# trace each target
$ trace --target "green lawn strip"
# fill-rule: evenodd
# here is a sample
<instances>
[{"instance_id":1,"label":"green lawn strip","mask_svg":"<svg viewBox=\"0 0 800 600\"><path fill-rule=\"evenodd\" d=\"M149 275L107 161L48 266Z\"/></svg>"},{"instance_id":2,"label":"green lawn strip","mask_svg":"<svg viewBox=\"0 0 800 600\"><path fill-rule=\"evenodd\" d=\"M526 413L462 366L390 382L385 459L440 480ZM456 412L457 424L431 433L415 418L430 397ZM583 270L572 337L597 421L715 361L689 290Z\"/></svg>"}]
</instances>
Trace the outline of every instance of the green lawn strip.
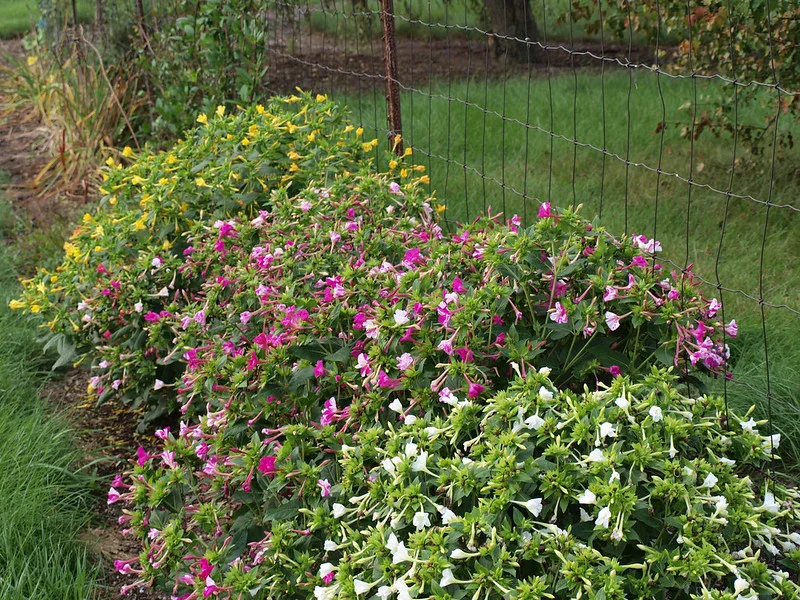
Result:
<instances>
[{"instance_id":1,"label":"green lawn strip","mask_svg":"<svg viewBox=\"0 0 800 600\"><path fill-rule=\"evenodd\" d=\"M695 182L724 192L729 187L733 145L731 136L705 132L694 142L694 163L690 166L691 140L680 131L691 122L691 114L680 107L694 95L693 82L637 71L629 81L627 71L610 69L603 77L596 71L566 72L549 78L539 72L530 81L519 77L504 82L462 81L421 86L422 93L405 92L402 97L404 136L415 149L415 160L429 167L432 188L447 207L446 217L455 220L469 220L486 208L534 218L540 202L550 200L556 206L580 204L587 219L599 215L601 223L615 233L629 232L654 236L662 242L667 269L693 262L695 271L708 281L736 291L722 291L726 320L736 319L741 335L731 342L736 383L727 384L728 400L740 410L755 403L762 419L772 413L773 427L785 435L782 453L788 466L800 463L800 317L783 308L765 307L771 402L766 400L767 383L761 308L757 300L760 284L765 302L800 309L800 272L795 263L800 254L800 214L790 208L766 205L752 200L727 196L699 186L690 186L675 176L661 174L633 163L627 170L624 159L654 168L660 163L664 173L676 173ZM763 202L769 200L771 149L753 157L740 142L731 192ZM369 133L382 139L386 121L382 95L367 92L343 98ZM779 156L771 203L797 205L800 182L792 171L800 153L796 148ZM703 107L713 106L730 90L716 82L698 82L698 98ZM761 123L772 106L740 106L740 121ZM704 289L705 294L720 296L711 284ZM630 89L630 143L628 143L628 97ZM762 269L762 239L766 222L767 230ZM716 381L711 388L721 392L724 383ZM665 127L661 137L662 95ZM603 89L605 98L605 127L603 116ZM720 244L723 221L726 229Z\"/></svg>"},{"instance_id":2,"label":"green lawn strip","mask_svg":"<svg viewBox=\"0 0 800 600\"><path fill-rule=\"evenodd\" d=\"M91 475L77 468L80 454L73 442L70 425L42 401L38 392L47 368L36 340L40 333L35 324L20 313L9 309L7 302L18 294L14 251L4 243L0 243L0 600L29 600L34 599L85 600L93 597L99 573L84 545L77 538L90 521L95 502ZM7 207L0 204L1 223L8 224Z\"/></svg>"},{"instance_id":3,"label":"green lawn strip","mask_svg":"<svg viewBox=\"0 0 800 600\"><path fill-rule=\"evenodd\" d=\"M40 17L37 0L0 0L0 38L10 38L22 35L34 28ZM78 0L77 5L79 20L83 22L90 22L94 15L94 3L89 0Z\"/></svg>"}]
</instances>

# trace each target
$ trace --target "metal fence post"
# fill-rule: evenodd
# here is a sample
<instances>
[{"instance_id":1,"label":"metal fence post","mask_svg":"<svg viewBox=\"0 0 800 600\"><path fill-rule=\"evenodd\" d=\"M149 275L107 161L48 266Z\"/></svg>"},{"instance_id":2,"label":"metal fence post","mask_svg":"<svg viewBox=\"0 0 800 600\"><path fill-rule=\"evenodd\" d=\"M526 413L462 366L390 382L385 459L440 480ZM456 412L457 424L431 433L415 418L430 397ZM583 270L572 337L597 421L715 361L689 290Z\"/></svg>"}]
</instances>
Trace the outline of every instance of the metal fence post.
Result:
<instances>
[{"instance_id":1,"label":"metal fence post","mask_svg":"<svg viewBox=\"0 0 800 600\"><path fill-rule=\"evenodd\" d=\"M389 132L389 147L400 156L403 152L402 138L396 138L402 135L401 112L399 92L399 82L397 60L397 52L394 17L393 0L381 0L381 15L383 38L383 47L386 87L387 113Z\"/></svg>"}]
</instances>

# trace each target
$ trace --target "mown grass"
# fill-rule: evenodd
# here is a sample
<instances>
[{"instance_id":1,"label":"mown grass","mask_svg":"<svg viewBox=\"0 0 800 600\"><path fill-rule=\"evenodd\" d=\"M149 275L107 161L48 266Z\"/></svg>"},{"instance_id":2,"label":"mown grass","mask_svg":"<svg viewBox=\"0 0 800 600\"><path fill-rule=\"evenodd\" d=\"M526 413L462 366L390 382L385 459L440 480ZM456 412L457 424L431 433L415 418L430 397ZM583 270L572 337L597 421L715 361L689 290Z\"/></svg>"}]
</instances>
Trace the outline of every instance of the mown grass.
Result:
<instances>
[{"instance_id":1,"label":"mown grass","mask_svg":"<svg viewBox=\"0 0 800 600\"><path fill-rule=\"evenodd\" d=\"M40 18L40 13L37 0L0 0L0 38L9 38L21 35L31 30ZM91 0L78 0L77 4L78 16L81 21L88 22L94 17L94 7Z\"/></svg>"},{"instance_id":2,"label":"mown grass","mask_svg":"<svg viewBox=\"0 0 800 600\"><path fill-rule=\"evenodd\" d=\"M697 93L700 110L711 110L729 90L720 83L670 78L640 71L629 73L608 68L604 76L594 69L548 76L538 71L533 77L490 82L479 80L422 84L422 93L405 92L402 97L404 134L415 149L415 159L429 167L432 188L446 205L448 219L467 220L489 207L510 217L515 212L531 220L543 200L561 206L581 204L584 216L598 220L614 233L641 233L661 240L669 269L693 263L695 272L711 283L703 291L723 298L725 318L738 320L740 336L730 342L734 359L734 383L711 382L714 391L726 391L730 404L740 410L755 404L761 417L772 416L772 428L783 433L786 468L800 465L800 319L782 304L800 311L800 214L790 207L767 206L759 202L800 206L799 150L779 151L773 190L770 198L771 148L756 156L739 142L732 176L734 140L727 134L717 137L706 131L695 142L681 131L691 124L691 113L681 107ZM382 95L343 96L368 130L384 132L386 122ZM741 122L761 122L774 111L775 104L740 106ZM767 365L762 328L766 328L770 387L767 397ZM783 132L797 127L786 117L780 125ZM755 199L730 197L702 186ZM657 168L660 162L662 175L640 165ZM695 182L692 186L666 172ZM718 281L726 290L715 290Z\"/></svg>"},{"instance_id":3,"label":"mown grass","mask_svg":"<svg viewBox=\"0 0 800 600\"><path fill-rule=\"evenodd\" d=\"M47 366L36 339L39 334L35 326L19 313L8 308L8 301L17 295L15 254L0 240L0 600L86 600L94 596L99 573L78 536L91 519L93 477L77 468L79 453L71 438L71 427L39 398L39 391ZM10 222L6 206L0 205L1 236L7 232Z\"/></svg>"}]
</instances>

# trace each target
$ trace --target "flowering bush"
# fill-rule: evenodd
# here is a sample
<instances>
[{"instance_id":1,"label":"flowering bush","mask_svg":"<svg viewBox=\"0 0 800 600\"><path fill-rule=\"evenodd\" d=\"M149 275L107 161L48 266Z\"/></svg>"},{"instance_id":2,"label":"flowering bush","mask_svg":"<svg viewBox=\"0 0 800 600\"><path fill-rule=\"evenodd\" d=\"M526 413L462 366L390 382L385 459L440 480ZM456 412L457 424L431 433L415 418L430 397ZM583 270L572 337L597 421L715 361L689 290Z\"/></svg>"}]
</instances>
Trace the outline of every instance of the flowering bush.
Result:
<instances>
[{"instance_id":1,"label":"flowering bush","mask_svg":"<svg viewBox=\"0 0 800 600\"><path fill-rule=\"evenodd\" d=\"M118 570L137 576L126 590L152 581L167 586L177 599L259 597L318 598L551 598L555 597L756 599L767 597L796 598L800 588L777 564L796 571L800 557L800 495L796 489L750 479L779 448L779 436L762 435L752 418L732 416L733 433L725 429L725 404L720 398L688 398L677 391L675 375L654 369L638 382L620 376L598 391L557 391L545 367L538 371L517 366L509 388L486 400L458 397L439 402L418 395L416 416L368 403L369 390L342 411L332 399L319 414L299 407L281 423L258 418L245 422L229 409L209 413L196 424L156 433L164 445L155 456L141 449L136 467L109 492L109 502L125 502L123 524L145 547L139 559L115 563Z\"/></svg>"},{"instance_id":2,"label":"flowering bush","mask_svg":"<svg viewBox=\"0 0 800 600\"><path fill-rule=\"evenodd\" d=\"M75 344L81 351L101 346L99 364L105 347L115 346L131 353L141 348L142 321L138 318L144 305L159 313L184 289L191 288L191 282L183 281L176 269L182 262L186 244L181 236L200 220L254 215L268 203L270 193L278 187L298 191L316 179L323 182L337 172L361 168L368 162L364 158L378 142L362 140L362 130L355 128L344 119L344 111L324 96L303 95L272 99L266 107L258 106L228 116L221 106L213 116L199 115L199 126L167 152L134 156L128 151L123 153L134 160L128 168L111 160L104 174L101 202L93 214L87 213L66 245L64 261L54 272L42 269L31 279L24 281L24 297L11 305L44 315L63 355L61 365L73 360ZM136 399L140 402L147 398L139 394Z\"/></svg>"}]
</instances>

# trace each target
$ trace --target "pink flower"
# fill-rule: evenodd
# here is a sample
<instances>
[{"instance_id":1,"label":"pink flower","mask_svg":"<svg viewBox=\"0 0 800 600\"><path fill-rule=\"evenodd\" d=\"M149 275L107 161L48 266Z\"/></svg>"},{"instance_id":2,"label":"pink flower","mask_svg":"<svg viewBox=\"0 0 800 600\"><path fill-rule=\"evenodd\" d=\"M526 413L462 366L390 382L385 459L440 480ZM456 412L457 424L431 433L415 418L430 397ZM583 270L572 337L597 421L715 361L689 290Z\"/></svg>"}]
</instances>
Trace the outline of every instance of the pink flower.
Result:
<instances>
[{"instance_id":1,"label":"pink flower","mask_svg":"<svg viewBox=\"0 0 800 600\"><path fill-rule=\"evenodd\" d=\"M148 460L152 459L152 455L148 454L145 449L141 445L137 449L137 464L140 466L144 466Z\"/></svg>"},{"instance_id":2,"label":"pink flower","mask_svg":"<svg viewBox=\"0 0 800 600\"><path fill-rule=\"evenodd\" d=\"M632 265L635 266L642 268L646 268L647 266L647 262L644 256L640 255L638 255L634 257L632 261Z\"/></svg>"},{"instance_id":3,"label":"pink flower","mask_svg":"<svg viewBox=\"0 0 800 600\"><path fill-rule=\"evenodd\" d=\"M564 324L568 322L569 318L565 308L560 302L556 302L554 311L550 315L550 319L555 322L559 324Z\"/></svg>"},{"instance_id":4,"label":"pink flower","mask_svg":"<svg viewBox=\"0 0 800 600\"><path fill-rule=\"evenodd\" d=\"M710 302L708 306L707 313L709 317L713 317L720 310L722 306L720 302L714 297Z\"/></svg>"},{"instance_id":5,"label":"pink flower","mask_svg":"<svg viewBox=\"0 0 800 600\"><path fill-rule=\"evenodd\" d=\"M243 311L240 315L240 321L241 323L246 325L252 317L252 313L248 311Z\"/></svg>"},{"instance_id":6,"label":"pink flower","mask_svg":"<svg viewBox=\"0 0 800 600\"><path fill-rule=\"evenodd\" d=\"M366 354L360 353L357 358L357 363L356 367L359 369L361 377L365 377L371 373L372 371L369 359Z\"/></svg>"},{"instance_id":7,"label":"pink flower","mask_svg":"<svg viewBox=\"0 0 800 600\"><path fill-rule=\"evenodd\" d=\"M170 427L169 426L165 427L166 428L156 430L154 434L156 438L163 440L167 440L170 431Z\"/></svg>"},{"instance_id":8,"label":"pink flower","mask_svg":"<svg viewBox=\"0 0 800 600\"><path fill-rule=\"evenodd\" d=\"M330 482L326 479L321 479L317 481L318 488L320 488L322 497L326 497L330 496L331 490L331 486Z\"/></svg>"},{"instance_id":9,"label":"pink flower","mask_svg":"<svg viewBox=\"0 0 800 600\"><path fill-rule=\"evenodd\" d=\"M401 383L399 379L390 378L382 369L378 376L378 383L379 387L389 389L393 389Z\"/></svg>"},{"instance_id":10,"label":"pink flower","mask_svg":"<svg viewBox=\"0 0 800 600\"><path fill-rule=\"evenodd\" d=\"M121 495L120 492L113 487L112 486L109 490L107 498L107 504L111 504L115 503L120 500Z\"/></svg>"},{"instance_id":11,"label":"pink flower","mask_svg":"<svg viewBox=\"0 0 800 600\"><path fill-rule=\"evenodd\" d=\"M537 218L550 218L556 216L551 211L551 204L548 202L546 202L541 205L537 214Z\"/></svg>"},{"instance_id":12,"label":"pink flower","mask_svg":"<svg viewBox=\"0 0 800 600\"><path fill-rule=\"evenodd\" d=\"M334 245L341 240L341 236L338 232L332 231L330 233L330 240L333 245Z\"/></svg>"},{"instance_id":13,"label":"pink flower","mask_svg":"<svg viewBox=\"0 0 800 600\"><path fill-rule=\"evenodd\" d=\"M467 290L462 281L459 277L455 277L453 281L453 291L459 294L465 293Z\"/></svg>"},{"instance_id":14,"label":"pink flower","mask_svg":"<svg viewBox=\"0 0 800 600\"><path fill-rule=\"evenodd\" d=\"M612 365L608 370L611 375L615 377L619 376L622 372L619 366L615 365Z\"/></svg>"},{"instance_id":15,"label":"pink flower","mask_svg":"<svg viewBox=\"0 0 800 600\"><path fill-rule=\"evenodd\" d=\"M617 298L618 294L616 288L612 286L606 286L603 297L603 301L607 302L616 298Z\"/></svg>"},{"instance_id":16,"label":"pink flower","mask_svg":"<svg viewBox=\"0 0 800 600\"><path fill-rule=\"evenodd\" d=\"M326 426L334 422L337 412L337 408L335 399L336 398L332 397L325 401L320 421L321 425Z\"/></svg>"},{"instance_id":17,"label":"pink flower","mask_svg":"<svg viewBox=\"0 0 800 600\"><path fill-rule=\"evenodd\" d=\"M414 360L410 353L403 353L401 356L397 357L398 369L404 371L410 368L414 364Z\"/></svg>"},{"instance_id":18,"label":"pink flower","mask_svg":"<svg viewBox=\"0 0 800 600\"><path fill-rule=\"evenodd\" d=\"M731 320L724 328L727 335L733 338L737 337L738 333L738 326L735 320Z\"/></svg>"},{"instance_id":19,"label":"pink flower","mask_svg":"<svg viewBox=\"0 0 800 600\"><path fill-rule=\"evenodd\" d=\"M163 462L168 468L173 469L177 468L178 466L175 460L175 455L173 451L163 451L160 456Z\"/></svg>"},{"instance_id":20,"label":"pink flower","mask_svg":"<svg viewBox=\"0 0 800 600\"><path fill-rule=\"evenodd\" d=\"M605 321L610 330L614 331L619 328L620 324L620 317L613 312L607 311L605 314Z\"/></svg>"},{"instance_id":21,"label":"pink flower","mask_svg":"<svg viewBox=\"0 0 800 600\"><path fill-rule=\"evenodd\" d=\"M436 348L447 354L452 357L454 351L451 339L445 339L440 341Z\"/></svg>"},{"instance_id":22,"label":"pink flower","mask_svg":"<svg viewBox=\"0 0 800 600\"><path fill-rule=\"evenodd\" d=\"M680 293L675 287L671 288L667 295L668 299L673 301L678 299L680 297Z\"/></svg>"},{"instance_id":23,"label":"pink flower","mask_svg":"<svg viewBox=\"0 0 800 600\"><path fill-rule=\"evenodd\" d=\"M155 322L159 321L160 317L159 314L152 311L149 311L145 314L144 319L149 322Z\"/></svg>"},{"instance_id":24,"label":"pink flower","mask_svg":"<svg viewBox=\"0 0 800 600\"><path fill-rule=\"evenodd\" d=\"M300 204L300 209L304 212L308 212L312 207L312 203L306 200L302 200Z\"/></svg>"},{"instance_id":25,"label":"pink flower","mask_svg":"<svg viewBox=\"0 0 800 600\"><path fill-rule=\"evenodd\" d=\"M274 475L277 471L275 464L276 462L276 456L265 456L260 459L257 469L264 475L269 476Z\"/></svg>"},{"instance_id":26,"label":"pink flower","mask_svg":"<svg viewBox=\"0 0 800 600\"><path fill-rule=\"evenodd\" d=\"M400 195L401 194L401 190L399 184L393 181L391 183L390 181L388 188L389 188L389 192L396 195Z\"/></svg>"}]
</instances>

